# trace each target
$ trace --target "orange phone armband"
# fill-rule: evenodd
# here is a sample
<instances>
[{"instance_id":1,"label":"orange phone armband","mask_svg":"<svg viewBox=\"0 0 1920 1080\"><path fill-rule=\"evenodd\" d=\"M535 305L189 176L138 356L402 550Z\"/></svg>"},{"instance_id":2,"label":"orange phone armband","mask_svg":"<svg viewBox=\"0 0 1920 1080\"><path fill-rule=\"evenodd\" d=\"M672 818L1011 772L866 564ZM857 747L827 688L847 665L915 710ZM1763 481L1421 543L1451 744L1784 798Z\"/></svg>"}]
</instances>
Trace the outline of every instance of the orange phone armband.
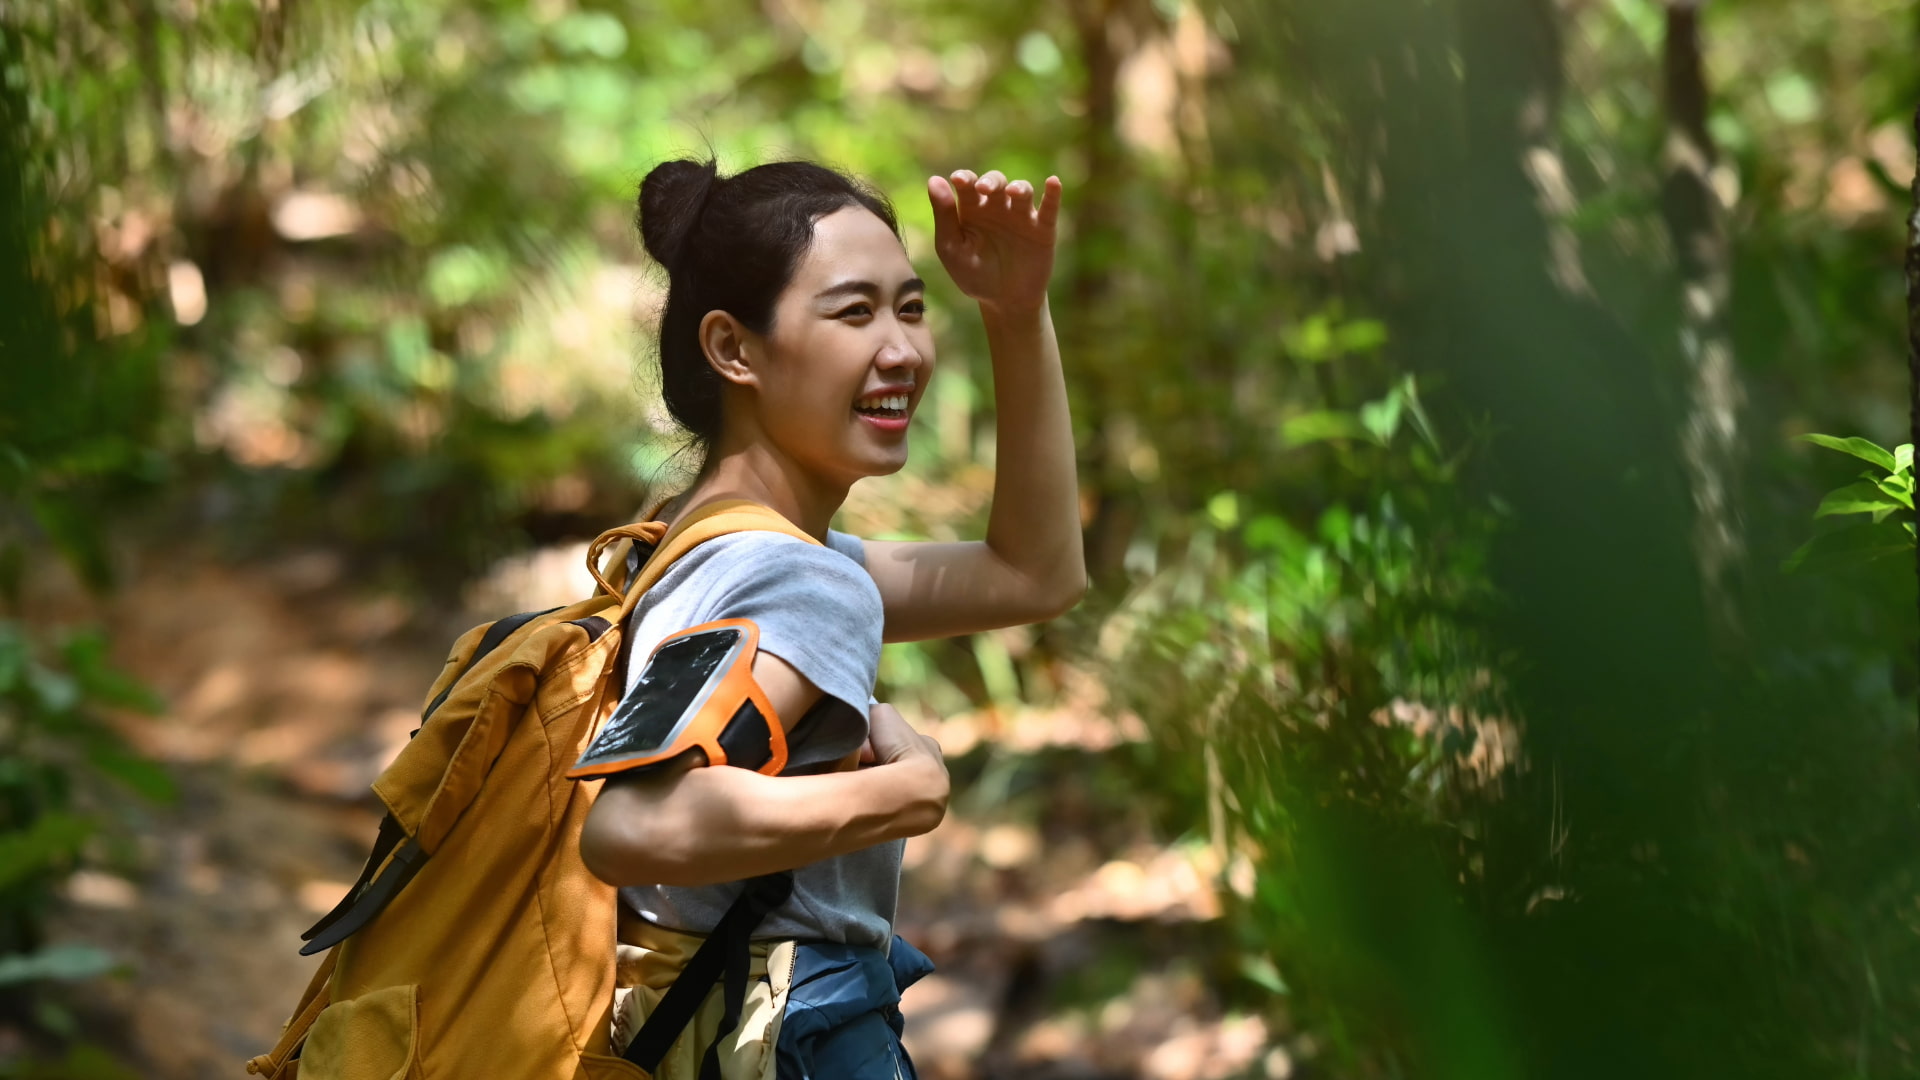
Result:
<instances>
[{"instance_id":1,"label":"orange phone armband","mask_svg":"<svg viewBox=\"0 0 1920 1080\"><path fill-rule=\"evenodd\" d=\"M574 779L591 779L663 765L697 748L704 751L709 765L732 765L775 776L786 767L788 754L783 724L751 673L758 642L758 626L746 619L730 619L700 625L667 637L653 650L637 682L567 775Z\"/></svg>"}]
</instances>

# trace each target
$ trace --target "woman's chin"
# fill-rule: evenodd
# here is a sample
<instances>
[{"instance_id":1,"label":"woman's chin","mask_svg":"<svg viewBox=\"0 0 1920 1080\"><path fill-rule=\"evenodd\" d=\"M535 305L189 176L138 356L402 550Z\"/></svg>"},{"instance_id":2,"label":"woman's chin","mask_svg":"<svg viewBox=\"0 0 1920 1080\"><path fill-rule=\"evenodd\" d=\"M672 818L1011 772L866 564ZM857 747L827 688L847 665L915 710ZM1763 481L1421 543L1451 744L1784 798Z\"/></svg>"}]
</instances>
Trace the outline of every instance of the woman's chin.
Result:
<instances>
[{"instance_id":1,"label":"woman's chin","mask_svg":"<svg viewBox=\"0 0 1920 1080\"><path fill-rule=\"evenodd\" d=\"M865 447L852 464L855 471L860 478L886 476L899 472L907 463L908 451L904 443L896 447Z\"/></svg>"},{"instance_id":2,"label":"woman's chin","mask_svg":"<svg viewBox=\"0 0 1920 1080\"><path fill-rule=\"evenodd\" d=\"M907 463L907 453L903 447L897 455L881 460L868 463L863 475L871 477L886 476L899 472Z\"/></svg>"}]
</instances>

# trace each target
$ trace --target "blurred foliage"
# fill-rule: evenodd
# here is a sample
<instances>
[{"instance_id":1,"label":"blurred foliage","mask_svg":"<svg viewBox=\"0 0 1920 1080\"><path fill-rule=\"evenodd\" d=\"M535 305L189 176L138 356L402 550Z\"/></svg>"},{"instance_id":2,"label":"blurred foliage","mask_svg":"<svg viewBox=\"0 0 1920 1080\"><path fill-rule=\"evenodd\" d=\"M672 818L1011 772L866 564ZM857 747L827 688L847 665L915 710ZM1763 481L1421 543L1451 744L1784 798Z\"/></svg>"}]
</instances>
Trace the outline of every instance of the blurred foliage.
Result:
<instances>
[{"instance_id":1,"label":"blurred foliage","mask_svg":"<svg viewBox=\"0 0 1920 1080\"><path fill-rule=\"evenodd\" d=\"M60 1042L77 1035L77 1020L57 999L36 992L50 984L90 979L114 969L113 957L82 942L49 943L46 924L59 887L101 826L77 795L97 780L112 778L146 798L169 799L172 781L160 767L132 752L101 716L107 708L158 710L152 694L112 666L101 632L38 625L20 617L23 589L63 560L86 585L103 590L113 579L108 537L114 506L153 486L166 467L150 442L158 411L158 362L166 340L165 327L110 345L96 333L94 295L73 285L92 271L91 252L63 249L48 183L58 166L34 134L34 113L23 76L21 37L12 25L0 23L0 155L14 166L0 171L0 293L8 298L0 317L0 538L0 814L0 1023L32 1032L37 1041ZM56 1063L0 1061L6 1075L125 1076L108 1055L82 1041L66 1048Z\"/></svg>"},{"instance_id":2,"label":"blurred foliage","mask_svg":"<svg viewBox=\"0 0 1920 1080\"><path fill-rule=\"evenodd\" d=\"M1901 242L1920 20L1893 0L1711 6L1703 21L1713 184L1730 242L1728 334L1741 388L1739 633L1712 630L1689 545L1684 281L1662 211L1666 4L1527 0L1081 0L1063 5L648 0L199 2L3 6L7 217L0 452L5 583L58 554L104 587L119 543L167 539L242 557L319 544L353 553L358 575L438 601L507 552L592 534L684 476L689 462L647 384L644 327L658 296L629 224L636 180L661 157L716 149L730 169L794 153L845 165L898 197L911 255L932 265L922 177L963 166L1066 179L1069 217L1054 303L1070 368L1095 598L1049 628L887 649L884 692L937 714L1016 718L1090 680L1152 740L1110 758L1130 796L1217 851L1238 952L1221 964L1306 1068L1334 1076L1905 1076L1920 1073L1920 867L1914 855L1914 577L1898 559L1781 575L1834 464L1791 436L1857 430L1879 471L1822 517L1863 523L1816 538L1911 535L1911 462L1899 455ZM992 491L992 386L980 326L932 273L940 362L903 475L856 490L841 525L874 537L978 536ZM0 642L10 733L64 731L89 695L113 699L98 644L15 621ZM36 911L79 842L46 778L0 850L38 859ZM1014 769L999 759L963 764L978 800L1005 795Z\"/></svg>"}]
</instances>

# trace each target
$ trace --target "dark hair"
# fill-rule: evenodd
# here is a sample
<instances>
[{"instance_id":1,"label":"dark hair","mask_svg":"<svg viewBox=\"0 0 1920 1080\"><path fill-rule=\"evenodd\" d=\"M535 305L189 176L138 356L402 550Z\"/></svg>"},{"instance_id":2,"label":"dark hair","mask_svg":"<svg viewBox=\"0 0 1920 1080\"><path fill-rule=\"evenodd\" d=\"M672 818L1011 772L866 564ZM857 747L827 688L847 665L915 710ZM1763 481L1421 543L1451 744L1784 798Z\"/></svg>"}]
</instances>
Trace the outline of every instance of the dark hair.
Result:
<instances>
[{"instance_id":1,"label":"dark hair","mask_svg":"<svg viewBox=\"0 0 1920 1080\"><path fill-rule=\"evenodd\" d=\"M872 211L898 236L900 231L892 208L884 196L830 168L800 160L763 164L729 177L720 176L716 161L675 160L660 164L648 173L639 189L637 223L646 250L666 271L670 282L657 336L662 392L669 414L704 447L710 447L720 433L722 379L706 361L699 338L699 325L709 311L726 311L757 334L771 332L775 305L811 241L817 219L851 205Z\"/></svg>"}]
</instances>

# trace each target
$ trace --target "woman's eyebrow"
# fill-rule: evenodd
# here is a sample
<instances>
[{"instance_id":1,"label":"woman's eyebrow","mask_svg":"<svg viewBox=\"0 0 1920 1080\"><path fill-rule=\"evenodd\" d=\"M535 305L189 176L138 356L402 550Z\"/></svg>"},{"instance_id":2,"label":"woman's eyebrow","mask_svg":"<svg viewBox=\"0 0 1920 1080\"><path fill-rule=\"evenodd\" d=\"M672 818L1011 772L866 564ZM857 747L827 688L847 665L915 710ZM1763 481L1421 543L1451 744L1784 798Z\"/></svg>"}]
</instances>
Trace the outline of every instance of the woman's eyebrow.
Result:
<instances>
[{"instance_id":1,"label":"woman's eyebrow","mask_svg":"<svg viewBox=\"0 0 1920 1080\"><path fill-rule=\"evenodd\" d=\"M817 299L825 300L848 296L876 297L881 293L880 287L871 281L861 280L846 280L830 286L816 294ZM898 289L899 294L924 291L926 286L922 278L912 277L902 282Z\"/></svg>"}]
</instances>

